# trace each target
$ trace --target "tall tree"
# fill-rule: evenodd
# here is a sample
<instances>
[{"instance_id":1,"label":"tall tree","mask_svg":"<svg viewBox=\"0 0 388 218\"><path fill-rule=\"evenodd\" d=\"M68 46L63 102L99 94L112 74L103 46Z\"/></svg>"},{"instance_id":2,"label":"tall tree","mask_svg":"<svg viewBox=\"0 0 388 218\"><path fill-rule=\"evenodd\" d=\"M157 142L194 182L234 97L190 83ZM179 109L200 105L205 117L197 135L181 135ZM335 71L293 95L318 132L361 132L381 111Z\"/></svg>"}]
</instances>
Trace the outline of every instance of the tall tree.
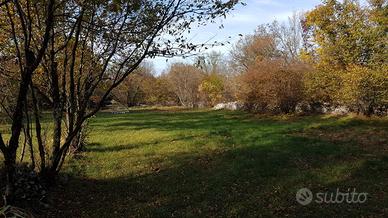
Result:
<instances>
[{"instance_id":1,"label":"tall tree","mask_svg":"<svg viewBox=\"0 0 388 218\"><path fill-rule=\"evenodd\" d=\"M306 18L306 25L312 33L313 38L311 40L320 48L313 50L318 60L314 60L321 66L328 66L339 69L345 69L348 65L352 64L367 65L371 60L371 50L373 42L370 37L368 30L369 29L367 13L360 5L358 1L354 0L347 0L343 2L340 2L336 0L329 0L324 2L324 4L319 6L315 9L307 13Z\"/></svg>"},{"instance_id":2,"label":"tall tree","mask_svg":"<svg viewBox=\"0 0 388 218\"><path fill-rule=\"evenodd\" d=\"M15 178L16 152L19 146L19 141L23 125L23 108L25 107L29 88L31 83L33 74L41 62L46 52L51 35L51 31L54 25L55 0L30 2L28 1L15 1L5 1L0 4L0 10L2 17L5 21L5 25L1 26L0 31L2 32L0 35L6 36L8 40L12 45L11 54L2 54L2 56L12 57L18 65L18 75L20 79L18 90L15 96L16 100L15 105L11 113L12 124L11 127L11 137L6 145L0 133L0 150L4 156L7 178L7 185L5 195L8 200L12 201L13 193L13 185ZM33 25L37 19L42 24L38 27ZM40 12L33 13L38 7Z\"/></svg>"},{"instance_id":3,"label":"tall tree","mask_svg":"<svg viewBox=\"0 0 388 218\"><path fill-rule=\"evenodd\" d=\"M199 101L199 87L203 78L203 73L199 69L194 66L186 64L178 63L172 65L167 75L169 82L180 102L180 104L186 107L191 107L193 108L198 107Z\"/></svg>"},{"instance_id":4,"label":"tall tree","mask_svg":"<svg viewBox=\"0 0 388 218\"><path fill-rule=\"evenodd\" d=\"M138 106L139 104L143 104L148 103L148 96L152 94L152 89L156 82L156 78L152 74L152 68L149 66L143 64L142 66L138 68L135 72L128 76L113 92L114 98L120 102L124 105L128 107Z\"/></svg>"},{"instance_id":5,"label":"tall tree","mask_svg":"<svg viewBox=\"0 0 388 218\"><path fill-rule=\"evenodd\" d=\"M334 0L327 0L321 5L306 14L306 19L304 23L304 33L307 44L310 45L306 51L307 55L307 60L314 64L316 71L309 74L306 78L307 95L312 97L312 101L320 103L328 103L345 105L354 110L369 115L387 106L388 72L387 58L388 53L386 48L387 36L387 14L388 8L386 0L374 0L363 6L360 5L359 1L353 0L338 1Z\"/></svg>"},{"instance_id":6,"label":"tall tree","mask_svg":"<svg viewBox=\"0 0 388 218\"><path fill-rule=\"evenodd\" d=\"M215 0L188 1L184 0L88 1L57 1L53 0L45 1L15 0L0 2L0 14L6 15L5 24L0 26L0 36L6 35L8 40L2 43L12 42L12 48L9 55L18 62L20 78L19 89L15 96L17 100L12 110L12 120L11 137L7 145L0 134L0 148L4 156L7 173L7 199L11 197L17 151L24 118L23 111L30 110L34 116L33 120L36 132L35 136L39 150L40 165L37 169L45 180L52 181L59 172L71 146L75 144L81 133L84 123L98 111L114 89L130 74L135 71L145 58L151 58L157 56L169 56L184 55L200 48L184 39L185 33L193 24L204 25L218 17L224 17L240 0L229 0L225 1ZM51 100L53 131L52 142L44 142L41 131L40 110L35 92L40 92ZM93 109L89 107L90 100L97 90L104 90L99 101ZM30 90L33 107L25 107L28 91ZM38 67L43 74L35 75L36 80L31 79ZM44 82L47 86L40 86L39 82Z\"/></svg>"}]
</instances>

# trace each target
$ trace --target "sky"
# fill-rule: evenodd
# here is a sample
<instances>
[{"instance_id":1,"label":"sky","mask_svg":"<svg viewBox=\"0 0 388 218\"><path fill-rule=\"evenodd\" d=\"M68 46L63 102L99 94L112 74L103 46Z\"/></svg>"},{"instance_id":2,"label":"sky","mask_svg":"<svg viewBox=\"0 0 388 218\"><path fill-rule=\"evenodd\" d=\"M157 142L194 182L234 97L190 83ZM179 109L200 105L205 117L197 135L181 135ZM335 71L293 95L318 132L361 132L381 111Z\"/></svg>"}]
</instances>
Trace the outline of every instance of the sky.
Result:
<instances>
[{"instance_id":1,"label":"sky","mask_svg":"<svg viewBox=\"0 0 388 218\"><path fill-rule=\"evenodd\" d=\"M227 56L233 46L240 38L239 34L245 35L252 34L258 25L272 22L272 21L276 20L280 22L284 22L295 12L301 12L310 10L321 3L321 0L243 0L247 4L246 6L238 5L232 13L228 15L226 19L218 20L217 24L212 24L199 28L194 29L187 37L196 43L202 43L211 39L211 41L228 41L232 43L224 46L214 47L206 52L215 51L220 52ZM159 57L147 60L147 61L152 63L156 74L160 74L167 69L171 63L180 62L192 62L192 58L188 58L184 59L180 58L169 58L167 62L165 57ZM223 24L224 28L223 29L219 29L220 24Z\"/></svg>"}]
</instances>

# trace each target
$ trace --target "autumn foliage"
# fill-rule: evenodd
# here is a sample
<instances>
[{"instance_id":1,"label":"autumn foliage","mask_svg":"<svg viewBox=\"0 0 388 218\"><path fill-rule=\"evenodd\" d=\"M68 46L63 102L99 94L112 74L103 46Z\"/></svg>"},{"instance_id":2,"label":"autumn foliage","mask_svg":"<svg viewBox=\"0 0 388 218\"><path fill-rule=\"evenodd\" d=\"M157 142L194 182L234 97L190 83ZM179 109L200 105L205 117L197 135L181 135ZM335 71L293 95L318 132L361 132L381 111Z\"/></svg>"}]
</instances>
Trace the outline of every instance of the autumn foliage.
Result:
<instances>
[{"instance_id":1,"label":"autumn foliage","mask_svg":"<svg viewBox=\"0 0 388 218\"><path fill-rule=\"evenodd\" d=\"M358 1L341 1L330 0L307 13L304 22L305 47L303 49L303 59L309 62L316 69L305 77L306 92L309 96L308 100L313 103L328 103L332 105L345 105L350 110L368 115L386 113L388 106L388 85L387 44L388 8L387 1L381 0L370 1L367 6L361 6Z\"/></svg>"},{"instance_id":2,"label":"autumn foliage","mask_svg":"<svg viewBox=\"0 0 388 218\"><path fill-rule=\"evenodd\" d=\"M177 104L188 107L212 107L219 103L225 102L240 101L246 110L263 113L290 113L295 112L312 113L333 110L338 107L345 107L347 111L360 113L368 115L375 114L386 114L388 109L388 75L386 42L387 38L387 2L380 0L371 1L362 7L358 1L340 1L330 0L323 3L305 14L294 14L287 22L281 23L275 21L269 24L259 25L253 34L244 36L236 43L228 56L217 53L211 53L197 57L192 64L184 63L173 64L167 72L161 77L166 78L167 86L162 90L168 90L170 101L175 98ZM148 104L163 104L165 97L159 96L153 101L142 100ZM151 89L148 94L154 95Z\"/></svg>"},{"instance_id":3,"label":"autumn foliage","mask_svg":"<svg viewBox=\"0 0 388 218\"><path fill-rule=\"evenodd\" d=\"M286 113L293 112L296 106L303 98L303 74L306 70L304 65L298 63L286 64L280 60L264 60L256 63L248 69L248 71L239 77L241 88L238 95L240 100L243 102L248 110L258 112L271 112L278 113L282 112Z\"/></svg>"}]
</instances>

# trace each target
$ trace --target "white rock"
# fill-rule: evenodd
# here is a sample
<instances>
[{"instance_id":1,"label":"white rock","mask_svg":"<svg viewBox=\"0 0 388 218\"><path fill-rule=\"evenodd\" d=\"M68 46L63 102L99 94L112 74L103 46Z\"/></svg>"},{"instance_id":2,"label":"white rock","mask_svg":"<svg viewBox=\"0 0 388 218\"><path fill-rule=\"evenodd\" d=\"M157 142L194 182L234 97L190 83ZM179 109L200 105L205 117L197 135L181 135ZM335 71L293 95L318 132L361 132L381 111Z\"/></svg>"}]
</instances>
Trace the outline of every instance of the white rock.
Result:
<instances>
[{"instance_id":1,"label":"white rock","mask_svg":"<svg viewBox=\"0 0 388 218\"><path fill-rule=\"evenodd\" d=\"M238 110L242 108L241 105L242 104L238 104L240 103L236 101L236 102L221 103L216 105L216 106L213 107L214 110L220 110L224 109L229 110Z\"/></svg>"},{"instance_id":2,"label":"white rock","mask_svg":"<svg viewBox=\"0 0 388 218\"><path fill-rule=\"evenodd\" d=\"M334 109L331 113L335 115L344 115L349 113L349 109L347 107L343 106L341 106L334 108Z\"/></svg>"}]
</instances>

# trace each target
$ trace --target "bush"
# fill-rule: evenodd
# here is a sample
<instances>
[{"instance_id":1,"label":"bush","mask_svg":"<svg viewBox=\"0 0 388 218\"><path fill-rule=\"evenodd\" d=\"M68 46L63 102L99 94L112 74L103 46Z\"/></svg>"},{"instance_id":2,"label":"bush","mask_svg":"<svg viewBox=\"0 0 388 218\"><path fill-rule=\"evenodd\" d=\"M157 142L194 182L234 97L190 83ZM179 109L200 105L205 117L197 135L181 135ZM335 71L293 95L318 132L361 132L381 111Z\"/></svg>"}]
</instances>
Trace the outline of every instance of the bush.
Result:
<instances>
[{"instance_id":1,"label":"bush","mask_svg":"<svg viewBox=\"0 0 388 218\"><path fill-rule=\"evenodd\" d=\"M388 66L383 66L379 68L375 69L359 66L350 66L342 75L342 81L341 96L340 100L346 105L356 111L362 113L366 115L370 115L383 108L387 109L388 103Z\"/></svg>"},{"instance_id":2,"label":"bush","mask_svg":"<svg viewBox=\"0 0 388 218\"><path fill-rule=\"evenodd\" d=\"M219 103L223 101L224 87L224 83L223 78L219 75L215 73L211 73L213 74L207 75L205 76L200 85L199 88L200 93L205 104L212 107Z\"/></svg>"},{"instance_id":3,"label":"bush","mask_svg":"<svg viewBox=\"0 0 388 218\"><path fill-rule=\"evenodd\" d=\"M13 206L15 206L37 210L45 209L49 206L48 201L48 192L46 184L38 174L30 167L25 164L21 164L16 166L15 172L14 191L14 199ZM12 217L13 212L18 212L17 208L13 207L7 207L9 202L3 201L4 207L0 209L0 217L5 214L10 216L8 217ZM5 192L4 185L0 183L2 188L2 195ZM3 175L0 175L2 180Z\"/></svg>"},{"instance_id":4,"label":"bush","mask_svg":"<svg viewBox=\"0 0 388 218\"><path fill-rule=\"evenodd\" d=\"M280 60L264 60L257 63L253 66L245 73L240 76L240 89L238 95L239 99L245 106L248 110L256 112L288 113L295 111L296 106L303 98L303 75L307 68L306 66L300 63L295 63L287 64Z\"/></svg>"},{"instance_id":5,"label":"bush","mask_svg":"<svg viewBox=\"0 0 388 218\"><path fill-rule=\"evenodd\" d=\"M313 105L335 104L338 100L339 96L339 91L341 87L341 79L339 71L333 71L326 69L316 69L306 72L304 75L303 81L304 87L304 92L305 100L308 104Z\"/></svg>"}]
</instances>

